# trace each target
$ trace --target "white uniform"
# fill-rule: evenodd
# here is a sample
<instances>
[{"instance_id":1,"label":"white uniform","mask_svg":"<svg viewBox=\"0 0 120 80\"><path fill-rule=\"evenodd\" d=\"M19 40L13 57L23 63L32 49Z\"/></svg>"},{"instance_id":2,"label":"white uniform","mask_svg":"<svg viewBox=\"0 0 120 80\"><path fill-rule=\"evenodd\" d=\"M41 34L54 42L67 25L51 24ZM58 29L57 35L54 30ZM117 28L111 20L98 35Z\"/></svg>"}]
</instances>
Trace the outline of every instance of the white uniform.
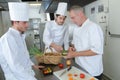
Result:
<instances>
[{"instance_id":1,"label":"white uniform","mask_svg":"<svg viewBox=\"0 0 120 80\"><path fill-rule=\"evenodd\" d=\"M66 51L67 50L69 46L69 40L68 42L69 35L68 37L69 33L69 30L67 25L66 24L60 25L59 25L54 21L50 21L46 23L45 28L43 35L43 42L44 42L46 47L49 47L52 42L57 44L58 45L63 46L64 43L64 47Z\"/></svg>"},{"instance_id":2,"label":"white uniform","mask_svg":"<svg viewBox=\"0 0 120 80\"><path fill-rule=\"evenodd\" d=\"M6 80L36 80L34 76L35 75L32 69L32 67L33 63L31 61L29 57L29 55L25 42L25 36L21 34L20 33L20 32L12 28L9 28L8 32L1 37L0 40L0 64L4 72L4 73Z\"/></svg>"},{"instance_id":3,"label":"white uniform","mask_svg":"<svg viewBox=\"0 0 120 80\"><path fill-rule=\"evenodd\" d=\"M73 41L72 43L74 44L76 51L80 52L79 51L91 50L99 55L91 56L84 56L76 57L75 59L76 63L82 67L87 71L89 71L87 72L93 76L97 76L100 75L103 71L102 55L103 53L103 42L104 44L103 40L104 42L103 37L103 33L100 27L101 26L99 26L96 24L92 22L88 19L87 19L81 27L75 27L73 35Z\"/></svg>"}]
</instances>

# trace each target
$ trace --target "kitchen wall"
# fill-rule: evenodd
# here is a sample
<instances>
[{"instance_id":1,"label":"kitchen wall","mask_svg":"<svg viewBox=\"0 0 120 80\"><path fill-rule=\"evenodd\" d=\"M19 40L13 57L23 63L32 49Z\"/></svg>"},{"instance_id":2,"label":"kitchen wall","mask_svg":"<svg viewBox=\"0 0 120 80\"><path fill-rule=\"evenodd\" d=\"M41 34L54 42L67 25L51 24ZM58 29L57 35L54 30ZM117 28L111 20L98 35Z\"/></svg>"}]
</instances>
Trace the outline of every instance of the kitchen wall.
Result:
<instances>
[{"instance_id":1,"label":"kitchen wall","mask_svg":"<svg viewBox=\"0 0 120 80\"><path fill-rule=\"evenodd\" d=\"M1 36L7 31L10 26L11 28L11 23L9 15L9 12L7 11L0 11L0 36Z\"/></svg>"},{"instance_id":2,"label":"kitchen wall","mask_svg":"<svg viewBox=\"0 0 120 80\"><path fill-rule=\"evenodd\" d=\"M1 38L3 28L1 27L3 27L2 24L2 14L0 10L0 36Z\"/></svg>"},{"instance_id":3,"label":"kitchen wall","mask_svg":"<svg viewBox=\"0 0 120 80\"><path fill-rule=\"evenodd\" d=\"M26 33L27 33L26 37L26 41L28 49L31 49L29 48L33 47L33 45L37 46L39 50L40 48L43 52L44 48L44 44L42 38L44 37L42 37L45 25L45 24L48 19L47 18L51 19L50 18L50 16L45 13L39 13L40 7L40 5L30 5L29 15L30 19L30 23L29 28L30 28L32 29L28 29ZM34 36L39 35L36 37Z\"/></svg>"},{"instance_id":4,"label":"kitchen wall","mask_svg":"<svg viewBox=\"0 0 120 80\"><path fill-rule=\"evenodd\" d=\"M118 63L120 60L119 55L120 57L120 50L119 52L120 46L120 34L115 34L118 33L120 32L120 31L119 27L120 23L119 16L120 10L118 9L120 1L118 0L97 0L97 1L90 4L86 6L85 7L85 11L87 16L93 21L100 25L103 30L105 39L104 52L103 58L104 70L104 74L113 80L119 80L120 78L120 64ZM113 35L112 36L107 33L111 32ZM103 5L103 11L102 9L101 5ZM95 11L94 9L95 6ZM116 32L117 31L119 31L119 32ZM115 33L113 33L114 31ZM115 18L116 17L118 18Z\"/></svg>"},{"instance_id":5,"label":"kitchen wall","mask_svg":"<svg viewBox=\"0 0 120 80\"><path fill-rule=\"evenodd\" d=\"M31 18L41 18L41 22L43 22L48 19L45 18L47 18L45 13L39 13L40 5L30 5L29 16Z\"/></svg>"},{"instance_id":6,"label":"kitchen wall","mask_svg":"<svg viewBox=\"0 0 120 80\"><path fill-rule=\"evenodd\" d=\"M109 0L109 18L108 22L109 20L108 32L112 33L111 34L111 35L108 35L108 39L106 49L105 47L105 52L108 54L104 55L106 56L104 57L108 59L103 62L106 63L105 68L105 73L109 75L113 80L119 80L120 78L120 63L119 65L120 57L120 26L119 28L120 24L120 19L119 21L120 17L119 19L120 11L120 9L117 8L120 7L119 2L120 4L120 0ZM115 35L112 35L113 33ZM117 35L119 36L116 36Z\"/></svg>"}]
</instances>

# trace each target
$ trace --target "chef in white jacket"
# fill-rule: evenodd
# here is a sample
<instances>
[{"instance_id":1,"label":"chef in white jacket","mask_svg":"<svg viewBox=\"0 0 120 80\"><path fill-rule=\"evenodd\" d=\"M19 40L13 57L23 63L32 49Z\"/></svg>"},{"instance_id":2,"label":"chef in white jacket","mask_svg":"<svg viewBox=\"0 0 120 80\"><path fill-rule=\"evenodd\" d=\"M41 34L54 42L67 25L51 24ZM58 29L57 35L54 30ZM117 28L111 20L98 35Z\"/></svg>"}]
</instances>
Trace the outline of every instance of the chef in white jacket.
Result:
<instances>
[{"instance_id":1,"label":"chef in white jacket","mask_svg":"<svg viewBox=\"0 0 120 80\"><path fill-rule=\"evenodd\" d=\"M75 58L75 62L83 68L91 75L99 79L100 80L101 80L102 75L103 71L102 55L103 53L103 44L104 42L103 37L103 33L100 26L89 20L85 15L82 8L79 6L74 6L72 7L71 7L69 12L70 14L71 19L76 25L74 29L73 36L73 42L72 42L74 46L69 48L69 52L68 53L67 58Z\"/></svg>"},{"instance_id":2,"label":"chef in white jacket","mask_svg":"<svg viewBox=\"0 0 120 80\"><path fill-rule=\"evenodd\" d=\"M69 36L68 31L68 26L65 22L66 17L67 15L66 16L67 10L67 3L63 2L60 2L58 5L57 12L56 10L55 20L47 22L45 26L45 29L43 35L43 42L45 43L45 47L51 47L52 48L54 52L60 52L63 50L63 46L64 44L64 49L67 50L68 50L69 45L68 36L69 38L68 34Z\"/></svg>"},{"instance_id":3,"label":"chef in white jacket","mask_svg":"<svg viewBox=\"0 0 120 80\"><path fill-rule=\"evenodd\" d=\"M9 11L12 24L12 28L11 26L8 31L0 38L0 64L3 70L5 76L5 80L38 80L35 78L35 74L32 69L32 66L36 68L39 68L39 66L35 66L31 61L29 55L26 45L25 41L25 37L24 33L28 27L28 19L29 21L28 12L29 12L28 9L28 5L27 3L17 2L10 2L8 3L9 7Z\"/></svg>"}]
</instances>

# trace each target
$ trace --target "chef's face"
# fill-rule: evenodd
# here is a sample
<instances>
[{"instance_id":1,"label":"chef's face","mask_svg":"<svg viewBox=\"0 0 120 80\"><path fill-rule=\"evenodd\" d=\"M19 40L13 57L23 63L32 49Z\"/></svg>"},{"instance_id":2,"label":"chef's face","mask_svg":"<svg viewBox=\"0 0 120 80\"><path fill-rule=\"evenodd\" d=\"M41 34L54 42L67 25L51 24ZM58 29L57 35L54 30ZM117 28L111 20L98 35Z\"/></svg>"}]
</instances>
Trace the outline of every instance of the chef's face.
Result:
<instances>
[{"instance_id":1,"label":"chef's face","mask_svg":"<svg viewBox=\"0 0 120 80\"><path fill-rule=\"evenodd\" d=\"M82 24L82 17L80 12L76 12L72 10L69 12L72 22L73 21L76 25L81 26Z\"/></svg>"},{"instance_id":2,"label":"chef's face","mask_svg":"<svg viewBox=\"0 0 120 80\"><path fill-rule=\"evenodd\" d=\"M28 26L28 22L26 21L15 21L16 27L16 29L22 33L23 33L27 30Z\"/></svg>"},{"instance_id":3,"label":"chef's face","mask_svg":"<svg viewBox=\"0 0 120 80\"><path fill-rule=\"evenodd\" d=\"M63 25L65 21L66 17L66 16L59 15L55 17L57 18L55 20L58 25Z\"/></svg>"}]
</instances>

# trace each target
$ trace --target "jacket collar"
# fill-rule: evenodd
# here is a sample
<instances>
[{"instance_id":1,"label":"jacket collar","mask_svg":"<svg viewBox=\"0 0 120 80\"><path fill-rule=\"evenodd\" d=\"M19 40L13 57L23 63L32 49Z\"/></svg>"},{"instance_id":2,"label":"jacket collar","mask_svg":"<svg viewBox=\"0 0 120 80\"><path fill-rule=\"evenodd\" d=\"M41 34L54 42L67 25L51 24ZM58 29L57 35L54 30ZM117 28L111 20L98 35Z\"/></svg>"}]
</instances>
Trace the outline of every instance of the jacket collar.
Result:
<instances>
[{"instance_id":1,"label":"jacket collar","mask_svg":"<svg viewBox=\"0 0 120 80\"><path fill-rule=\"evenodd\" d=\"M89 19L85 19L87 20L83 23L81 27L85 26L89 21Z\"/></svg>"},{"instance_id":2,"label":"jacket collar","mask_svg":"<svg viewBox=\"0 0 120 80\"><path fill-rule=\"evenodd\" d=\"M55 25L60 26L64 26L65 24L65 23L64 21L63 25L58 25L55 20L53 21Z\"/></svg>"},{"instance_id":3,"label":"jacket collar","mask_svg":"<svg viewBox=\"0 0 120 80\"><path fill-rule=\"evenodd\" d=\"M11 28L8 29L13 32L17 35L21 36L21 37L25 38L25 34L22 34L17 30L11 27Z\"/></svg>"}]
</instances>

